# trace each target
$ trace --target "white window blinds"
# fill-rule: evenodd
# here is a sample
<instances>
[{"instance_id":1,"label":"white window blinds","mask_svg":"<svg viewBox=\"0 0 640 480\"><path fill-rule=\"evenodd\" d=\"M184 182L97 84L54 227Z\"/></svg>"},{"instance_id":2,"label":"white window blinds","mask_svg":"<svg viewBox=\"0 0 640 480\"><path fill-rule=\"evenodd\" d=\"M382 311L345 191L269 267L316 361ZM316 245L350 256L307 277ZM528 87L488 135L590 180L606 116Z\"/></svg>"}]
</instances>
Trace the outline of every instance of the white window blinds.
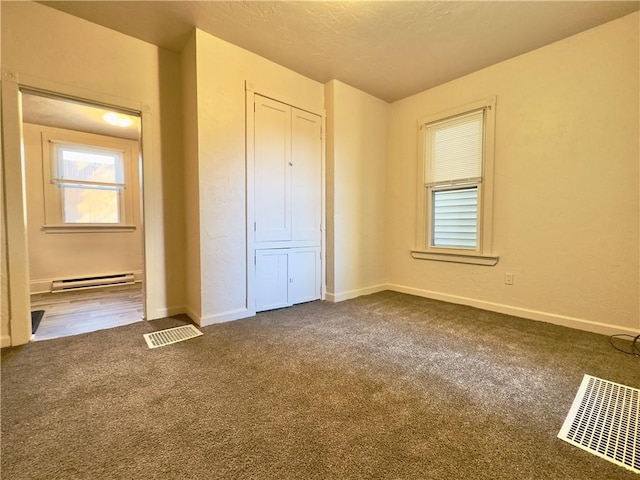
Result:
<instances>
[{"instance_id":1,"label":"white window blinds","mask_svg":"<svg viewBox=\"0 0 640 480\"><path fill-rule=\"evenodd\" d=\"M452 183L467 180L479 180L482 175L483 131L483 122L484 110L479 110L469 114L426 126L427 165L425 183L430 184Z\"/></svg>"},{"instance_id":2,"label":"white window blinds","mask_svg":"<svg viewBox=\"0 0 640 480\"><path fill-rule=\"evenodd\" d=\"M432 245L436 247L455 248L476 248L478 240L478 186L470 188L434 191L432 200L433 210Z\"/></svg>"}]
</instances>

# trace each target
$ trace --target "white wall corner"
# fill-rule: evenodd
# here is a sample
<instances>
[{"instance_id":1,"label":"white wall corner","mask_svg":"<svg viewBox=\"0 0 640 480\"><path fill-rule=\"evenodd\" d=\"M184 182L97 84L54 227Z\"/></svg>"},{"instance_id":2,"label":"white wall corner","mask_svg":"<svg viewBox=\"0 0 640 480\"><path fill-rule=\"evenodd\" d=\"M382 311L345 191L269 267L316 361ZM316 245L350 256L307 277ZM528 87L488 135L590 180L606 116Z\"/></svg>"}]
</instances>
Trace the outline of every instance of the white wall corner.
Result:
<instances>
[{"instance_id":1,"label":"white wall corner","mask_svg":"<svg viewBox=\"0 0 640 480\"><path fill-rule=\"evenodd\" d=\"M155 309L152 313L147 312L146 320L148 321L160 319L169 317L181 314L186 314L190 316L187 312L187 308L184 306L171 306L164 308L159 308Z\"/></svg>"},{"instance_id":2,"label":"white wall corner","mask_svg":"<svg viewBox=\"0 0 640 480\"><path fill-rule=\"evenodd\" d=\"M381 284L377 285L371 286L368 287L341 292L336 293L326 292L326 300L334 303L343 301L351 299L362 296L380 292L389 289L387 284Z\"/></svg>"}]
</instances>

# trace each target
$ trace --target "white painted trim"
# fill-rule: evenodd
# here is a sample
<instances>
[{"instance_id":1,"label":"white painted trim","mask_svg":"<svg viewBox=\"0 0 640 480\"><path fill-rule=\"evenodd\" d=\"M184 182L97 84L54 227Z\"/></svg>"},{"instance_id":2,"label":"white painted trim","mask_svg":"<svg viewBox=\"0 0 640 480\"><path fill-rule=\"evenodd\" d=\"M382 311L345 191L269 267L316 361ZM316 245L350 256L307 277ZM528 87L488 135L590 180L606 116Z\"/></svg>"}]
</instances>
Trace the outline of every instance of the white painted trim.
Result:
<instances>
[{"instance_id":1,"label":"white painted trim","mask_svg":"<svg viewBox=\"0 0 640 480\"><path fill-rule=\"evenodd\" d=\"M220 323L223 323L243 319L256 315L246 308L242 308L219 313L211 315L204 316L200 318L199 326L203 327Z\"/></svg>"},{"instance_id":2,"label":"white painted trim","mask_svg":"<svg viewBox=\"0 0 640 480\"><path fill-rule=\"evenodd\" d=\"M11 337L7 335L4 335L0 337L0 348L3 348L11 346Z\"/></svg>"},{"instance_id":3,"label":"white painted trim","mask_svg":"<svg viewBox=\"0 0 640 480\"><path fill-rule=\"evenodd\" d=\"M145 320L155 320L169 317L185 313L187 307L181 306L172 306L164 308L159 308L154 310L154 317L145 317Z\"/></svg>"},{"instance_id":4,"label":"white painted trim","mask_svg":"<svg viewBox=\"0 0 640 480\"><path fill-rule=\"evenodd\" d=\"M29 294L29 270L28 259L25 169L21 146L22 136L21 94L17 73L2 71L2 131L3 147L5 211L6 215L8 292L9 308L9 331L12 346L28 343L32 336Z\"/></svg>"},{"instance_id":5,"label":"white painted trim","mask_svg":"<svg viewBox=\"0 0 640 480\"><path fill-rule=\"evenodd\" d=\"M255 166L255 147L254 143L255 131L255 92L249 88L246 82L245 99L246 116L245 145L246 145L245 172L246 243L246 291L245 308L252 315L256 314L255 299L255 233L254 227L255 219L255 212L254 208L255 200L254 176ZM200 317L198 324L202 325L202 320Z\"/></svg>"},{"instance_id":6,"label":"white painted trim","mask_svg":"<svg viewBox=\"0 0 640 480\"><path fill-rule=\"evenodd\" d=\"M347 291L336 293L326 292L326 300L335 303L365 295L376 293L389 289L387 284L381 284L377 285L371 286L363 288Z\"/></svg>"},{"instance_id":7,"label":"white painted trim","mask_svg":"<svg viewBox=\"0 0 640 480\"><path fill-rule=\"evenodd\" d=\"M422 260L428 260L446 262L491 266L495 266L499 260L499 256L477 255L471 255L448 253L412 250L411 253L412 258Z\"/></svg>"},{"instance_id":8,"label":"white painted trim","mask_svg":"<svg viewBox=\"0 0 640 480\"><path fill-rule=\"evenodd\" d=\"M387 289L393 291L447 302L457 304L466 305L481 309L514 316L532 320L545 322L580 330L607 335L620 334L638 335L640 332L626 327L611 325L584 319L524 308L502 304L476 299L416 288L395 284L387 284Z\"/></svg>"},{"instance_id":9,"label":"white painted trim","mask_svg":"<svg viewBox=\"0 0 640 480\"><path fill-rule=\"evenodd\" d=\"M314 108L312 105L306 104L299 98L294 98L285 90L276 92L259 83L246 80L245 83L245 90L268 98L316 115L324 117L325 113L323 109Z\"/></svg>"}]
</instances>

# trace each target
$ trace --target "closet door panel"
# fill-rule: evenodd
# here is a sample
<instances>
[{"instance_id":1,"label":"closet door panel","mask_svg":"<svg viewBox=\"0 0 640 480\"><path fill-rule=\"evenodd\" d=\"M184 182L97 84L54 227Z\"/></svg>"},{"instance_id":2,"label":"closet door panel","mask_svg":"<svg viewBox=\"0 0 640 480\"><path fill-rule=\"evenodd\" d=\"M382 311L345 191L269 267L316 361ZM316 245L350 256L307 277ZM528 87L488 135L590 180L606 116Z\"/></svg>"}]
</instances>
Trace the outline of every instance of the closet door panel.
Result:
<instances>
[{"instance_id":1,"label":"closet door panel","mask_svg":"<svg viewBox=\"0 0 640 480\"><path fill-rule=\"evenodd\" d=\"M289 255L289 302L292 304L316 300L320 298L320 271L319 248L312 249L291 249Z\"/></svg>"},{"instance_id":2,"label":"closet door panel","mask_svg":"<svg viewBox=\"0 0 640 480\"><path fill-rule=\"evenodd\" d=\"M320 245L321 206L322 194L321 190L322 126L321 117L292 107L292 134L291 138L292 162L292 241L313 241L315 245Z\"/></svg>"},{"instance_id":3,"label":"closet door panel","mask_svg":"<svg viewBox=\"0 0 640 480\"><path fill-rule=\"evenodd\" d=\"M285 250L256 250L256 311L261 311L284 307L289 305L288 296L288 285L289 281L288 268L288 252Z\"/></svg>"},{"instance_id":4,"label":"closet door panel","mask_svg":"<svg viewBox=\"0 0 640 480\"><path fill-rule=\"evenodd\" d=\"M291 240L291 107L276 101L255 95L255 168L254 172L255 184L255 238L256 242L282 241Z\"/></svg>"}]
</instances>

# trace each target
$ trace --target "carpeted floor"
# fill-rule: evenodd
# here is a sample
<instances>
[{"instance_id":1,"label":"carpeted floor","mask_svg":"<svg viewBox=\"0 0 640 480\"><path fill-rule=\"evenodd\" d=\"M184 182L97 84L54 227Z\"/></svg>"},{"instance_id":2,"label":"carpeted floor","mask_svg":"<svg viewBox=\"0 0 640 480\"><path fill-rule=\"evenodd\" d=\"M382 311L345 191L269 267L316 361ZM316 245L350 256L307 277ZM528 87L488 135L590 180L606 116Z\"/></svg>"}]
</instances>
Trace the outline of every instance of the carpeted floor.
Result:
<instances>
[{"instance_id":1,"label":"carpeted floor","mask_svg":"<svg viewBox=\"0 0 640 480\"><path fill-rule=\"evenodd\" d=\"M637 479L638 475L556 439L584 373L634 387L640 387L640 359L617 352L609 344L608 337L391 292L385 292L335 304L317 302L260 314L254 318L204 328L202 337L162 348L148 350L141 334L182 324L181 318L139 323L83 335L39 342L2 351L2 422L1 469L2 479L535 479Z\"/></svg>"}]
</instances>

